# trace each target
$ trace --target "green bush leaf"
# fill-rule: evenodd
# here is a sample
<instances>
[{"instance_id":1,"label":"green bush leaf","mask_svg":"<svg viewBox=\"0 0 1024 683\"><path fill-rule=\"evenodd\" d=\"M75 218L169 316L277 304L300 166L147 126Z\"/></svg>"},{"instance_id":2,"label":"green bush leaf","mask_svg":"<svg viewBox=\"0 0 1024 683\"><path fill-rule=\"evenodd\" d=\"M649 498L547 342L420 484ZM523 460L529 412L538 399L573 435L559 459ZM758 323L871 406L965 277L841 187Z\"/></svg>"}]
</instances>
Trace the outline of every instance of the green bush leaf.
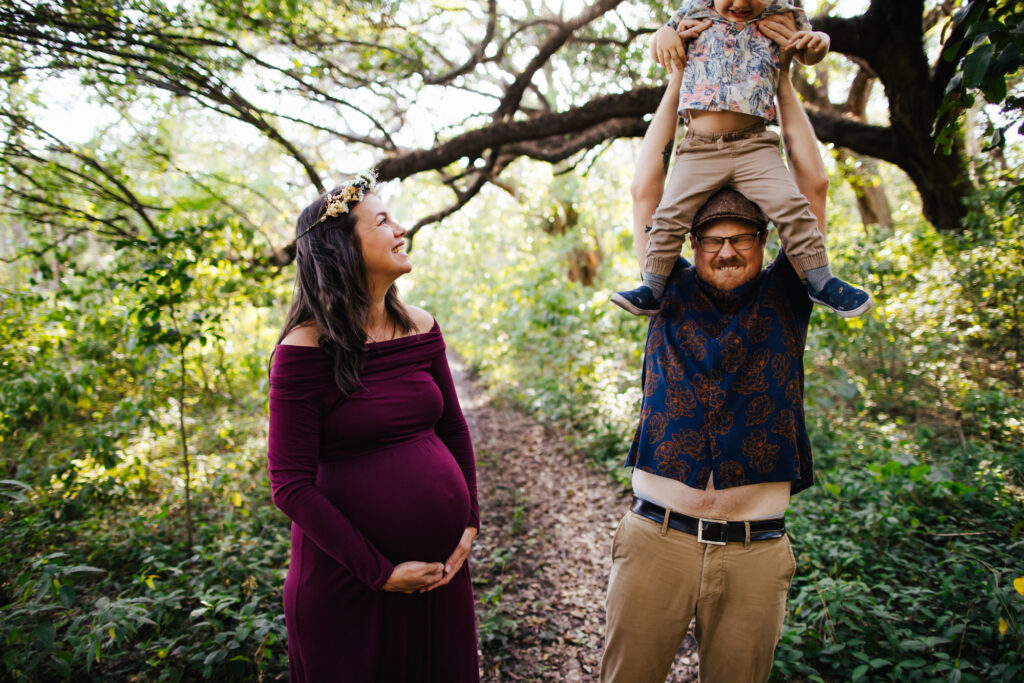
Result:
<instances>
[{"instance_id":1,"label":"green bush leaf","mask_svg":"<svg viewBox=\"0 0 1024 683\"><path fill-rule=\"evenodd\" d=\"M993 45L989 44L985 44L977 48L970 53L964 61L963 70L963 83L965 88L977 88L985 77L993 52Z\"/></svg>"}]
</instances>

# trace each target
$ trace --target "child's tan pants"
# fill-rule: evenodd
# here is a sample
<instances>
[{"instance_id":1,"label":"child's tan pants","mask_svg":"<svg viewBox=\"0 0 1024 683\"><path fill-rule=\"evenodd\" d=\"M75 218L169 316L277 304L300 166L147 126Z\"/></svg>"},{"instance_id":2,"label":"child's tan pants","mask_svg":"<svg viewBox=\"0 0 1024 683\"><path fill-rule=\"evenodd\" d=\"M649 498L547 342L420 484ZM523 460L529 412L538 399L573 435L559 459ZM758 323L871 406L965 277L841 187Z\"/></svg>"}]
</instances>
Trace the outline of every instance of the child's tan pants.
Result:
<instances>
[{"instance_id":1,"label":"child's tan pants","mask_svg":"<svg viewBox=\"0 0 1024 683\"><path fill-rule=\"evenodd\" d=\"M660 204L654 215L647 248L644 272L667 276L678 258L686 235L690 232L695 214L718 189L730 185L761 208L778 228L785 254L803 271L829 265L824 240L807 200L798 190L791 174L782 161L779 148L779 136L760 125L750 129L726 133L704 134L689 130L676 149L677 156Z\"/></svg>"},{"instance_id":2,"label":"child's tan pants","mask_svg":"<svg viewBox=\"0 0 1024 683\"><path fill-rule=\"evenodd\" d=\"M621 521L613 541L612 566L607 599L607 635L600 676L601 683L664 683L692 618L696 618L695 634L698 644L700 683L761 683L767 681L784 619L786 595L796 567L788 538L712 545L698 542L697 537L660 525L631 511Z\"/></svg>"}]
</instances>

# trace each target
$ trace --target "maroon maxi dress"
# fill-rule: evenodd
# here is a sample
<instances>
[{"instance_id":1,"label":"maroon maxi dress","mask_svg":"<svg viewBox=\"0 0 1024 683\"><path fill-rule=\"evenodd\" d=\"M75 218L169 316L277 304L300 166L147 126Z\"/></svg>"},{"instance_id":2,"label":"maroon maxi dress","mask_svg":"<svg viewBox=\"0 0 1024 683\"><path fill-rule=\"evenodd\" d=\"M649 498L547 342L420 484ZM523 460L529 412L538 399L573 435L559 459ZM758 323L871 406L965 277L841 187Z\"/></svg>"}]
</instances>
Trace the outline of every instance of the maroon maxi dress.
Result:
<instances>
[{"instance_id":1,"label":"maroon maxi dress","mask_svg":"<svg viewBox=\"0 0 1024 683\"><path fill-rule=\"evenodd\" d=\"M274 352L271 374L268 462L274 503L291 519L291 560L283 592L292 683L351 682L461 682L478 680L474 605L468 561L446 587L411 595L381 591L396 564L411 560L444 562L454 550L467 526L480 527L471 439L457 399L437 322L429 332L368 345L360 389L343 397L333 381L331 357L323 348L279 345Z\"/></svg>"}]
</instances>

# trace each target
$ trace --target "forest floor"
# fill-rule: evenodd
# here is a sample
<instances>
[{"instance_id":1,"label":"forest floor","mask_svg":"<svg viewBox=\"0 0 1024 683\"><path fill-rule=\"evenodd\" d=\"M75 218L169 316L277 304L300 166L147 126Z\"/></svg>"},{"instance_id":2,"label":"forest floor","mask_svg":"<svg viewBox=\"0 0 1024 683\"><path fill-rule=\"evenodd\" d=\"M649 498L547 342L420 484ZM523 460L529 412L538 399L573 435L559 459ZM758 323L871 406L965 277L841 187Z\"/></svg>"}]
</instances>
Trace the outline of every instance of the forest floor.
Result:
<instances>
[{"instance_id":1,"label":"forest floor","mask_svg":"<svg viewBox=\"0 0 1024 683\"><path fill-rule=\"evenodd\" d=\"M630 501L628 492L615 485L605 473L588 465L585 454L573 450L565 436L512 409L489 399L485 388L472 381L464 364L456 356L450 359L463 411L472 432L477 459L479 496L483 527L472 554L483 681L596 681L604 642L604 603L611 560L612 533ZM696 656L692 636L686 637L668 681L696 681Z\"/></svg>"}]
</instances>

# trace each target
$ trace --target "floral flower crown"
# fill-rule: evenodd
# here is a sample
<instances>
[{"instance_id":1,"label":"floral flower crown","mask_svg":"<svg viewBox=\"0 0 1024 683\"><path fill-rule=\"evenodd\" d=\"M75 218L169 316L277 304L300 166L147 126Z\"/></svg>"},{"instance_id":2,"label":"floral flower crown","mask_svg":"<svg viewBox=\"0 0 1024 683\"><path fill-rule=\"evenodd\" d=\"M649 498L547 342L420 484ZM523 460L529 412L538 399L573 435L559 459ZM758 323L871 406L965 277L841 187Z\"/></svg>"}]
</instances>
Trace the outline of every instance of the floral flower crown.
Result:
<instances>
[{"instance_id":1,"label":"floral flower crown","mask_svg":"<svg viewBox=\"0 0 1024 683\"><path fill-rule=\"evenodd\" d=\"M305 230L298 235L297 239L308 233L326 220L349 212L349 204L358 203L364 199L365 194L372 192L376 188L377 180L375 174L370 169L359 173L339 190L327 196L323 215Z\"/></svg>"}]
</instances>

